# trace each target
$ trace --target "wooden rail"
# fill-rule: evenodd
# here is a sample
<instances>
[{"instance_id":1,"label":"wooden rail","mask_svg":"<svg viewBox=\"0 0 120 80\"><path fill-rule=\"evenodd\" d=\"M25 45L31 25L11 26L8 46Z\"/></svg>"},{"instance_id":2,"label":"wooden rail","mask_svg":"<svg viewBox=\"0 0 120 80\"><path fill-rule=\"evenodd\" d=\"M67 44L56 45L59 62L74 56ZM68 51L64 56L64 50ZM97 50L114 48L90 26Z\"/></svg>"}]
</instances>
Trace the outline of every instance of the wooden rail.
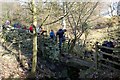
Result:
<instances>
[{"instance_id":1,"label":"wooden rail","mask_svg":"<svg viewBox=\"0 0 120 80\"><path fill-rule=\"evenodd\" d=\"M101 53L112 57L119 58L120 60L120 57L118 55L110 54L100 51L97 52Z\"/></svg>"},{"instance_id":2,"label":"wooden rail","mask_svg":"<svg viewBox=\"0 0 120 80\"><path fill-rule=\"evenodd\" d=\"M87 61L80 59L76 57L70 57L68 56L66 60L66 57L61 57L60 61L61 59L61 63L62 62L68 65L68 66L77 67L75 68L80 68L81 66L88 67L95 67L95 63L91 61Z\"/></svg>"},{"instance_id":3,"label":"wooden rail","mask_svg":"<svg viewBox=\"0 0 120 80\"><path fill-rule=\"evenodd\" d=\"M99 66L100 65L103 66L113 70L119 70L109 65L106 65L106 64L100 63L98 62L98 60L102 60L109 63L111 63L118 66L120 66L120 63L117 62L116 61L113 61L108 59L104 59L103 57L99 56L99 54L102 54L103 55L103 54L114 58L117 58L119 60L120 59L120 56L112 53L110 54L110 53L102 52L102 51L100 51L101 48L105 48L105 49L113 50L114 52L120 52L120 49L119 48L109 48L109 47L102 46L97 44L95 46L96 46L95 51L97 53L95 54L96 56L95 56L96 58L95 58L95 61L96 61L96 66ZM99 63L99 64L98 63Z\"/></svg>"},{"instance_id":4,"label":"wooden rail","mask_svg":"<svg viewBox=\"0 0 120 80\"><path fill-rule=\"evenodd\" d=\"M120 72L120 70L110 66L100 63L102 64L99 64L103 67L107 67L106 68L119 72L118 71Z\"/></svg>"},{"instance_id":5,"label":"wooden rail","mask_svg":"<svg viewBox=\"0 0 120 80\"><path fill-rule=\"evenodd\" d=\"M102 48L103 48L115 51L119 51L120 53L120 48L111 48L99 45L97 45L99 49Z\"/></svg>"}]
</instances>

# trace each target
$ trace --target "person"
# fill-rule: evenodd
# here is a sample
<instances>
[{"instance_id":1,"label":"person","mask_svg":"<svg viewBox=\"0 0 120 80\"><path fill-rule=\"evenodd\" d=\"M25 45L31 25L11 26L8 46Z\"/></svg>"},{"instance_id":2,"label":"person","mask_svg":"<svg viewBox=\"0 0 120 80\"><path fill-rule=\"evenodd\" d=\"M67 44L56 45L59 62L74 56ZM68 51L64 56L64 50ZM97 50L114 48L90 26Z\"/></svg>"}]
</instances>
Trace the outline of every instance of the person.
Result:
<instances>
[{"instance_id":1,"label":"person","mask_svg":"<svg viewBox=\"0 0 120 80\"><path fill-rule=\"evenodd\" d=\"M114 48L114 45L112 41L109 41L108 43L108 47L111 48ZM108 54L109 53L113 53L113 50L110 50L110 48Z\"/></svg>"},{"instance_id":2,"label":"person","mask_svg":"<svg viewBox=\"0 0 120 80\"><path fill-rule=\"evenodd\" d=\"M42 31L42 27L39 25L37 25L36 30L39 36L39 33L40 35Z\"/></svg>"},{"instance_id":3,"label":"person","mask_svg":"<svg viewBox=\"0 0 120 80\"><path fill-rule=\"evenodd\" d=\"M102 45L103 46L110 48L114 48L113 42L111 41L104 41ZM106 53L111 54L113 53L113 50L104 48L101 48L101 51ZM110 60L114 60L111 58L113 57L105 54L103 54L103 58L106 59L108 58Z\"/></svg>"},{"instance_id":4,"label":"person","mask_svg":"<svg viewBox=\"0 0 120 80\"><path fill-rule=\"evenodd\" d=\"M4 27L5 29L10 30L11 26L10 27L11 22L8 20L6 20Z\"/></svg>"},{"instance_id":5,"label":"person","mask_svg":"<svg viewBox=\"0 0 120 80\"><path fill-rule=\"evenodd\" d=\"M16 22L13 26L15 28L17 28L17 24L18 25Z\"/></svg>"},{"instance_id":6,"label":"person","mask_svg":"<svg viewBox=\"0 0 120 80\"><path fill-rule=\"evenodd\" d=\"M102 46L103 46L107 47L108 41L104 41L102 44ZM107 54L108 49L104 48L99 49L103 52L106 52ZM106 59L110 56L103 54L103 58Z\"/></svg>"},{"instance_id":7,"label":"person","mask_svg":"<svg viewBox=\"0 0 120 80\"><path fill-rule=\"evenodd\" d=\"M29 30L32 34L33 32L33 25L30 25Z\"/></svg>"},{"instance_id":8,"label":"person","mask_svg":"<svg viewBox=\"0 0 120 80\"><path fill-rule=\"evenodd\" d=\"M59 37L59 47L61 53L61 47L64 40L62 39L65 39L64 32L65 34L66 30L60 29L59 29L56 34L56 39L58 35Z\"/></svg>"},{"instance_id":9,"label":"person","mask_svg":"<svg viewBox=\"0 0 120 80\"><path fill-rule=\"evenodd\" d=\"M45 30L43 26L41 26L40 29L40 34L43 35L47 35L47 31Z\"/></svg>"},{"instance_id":10,"label":"person","mask_svg":"<svg viewBox=\"0 0 120 80\"><path fill-rule=\"evenodd\" d=\"M50 34L50 38L54 40L55 38L55 34L53 30L51 30Z\"/></svg>"},{"instance_id":11,"label":"person","mask_svg":"<svg viewBox=\"0 0 120 80\"><path fill-rule=\"evenodd\" d=\"M6 29L5 24L3 24L2 27L3 30Z\"/></svg>"},{"instance_id":12,"label":"person","mask_svg":"<svg viewBox=\"0 0 120 80\"><path fill-rule=\"evenodd\" d=\"M21 26L18 22L17 27L17 28L21 28Z\"/></svg>"},{"instance_id":13,"label":"person","mask_svg":"<svg viewBox=\"0 0 120 80\"><path fill-rule=\"evenodd\" d=\"M10 21L8 20L6 20L5 25L10 25Z\"/></svg>"},{"instance_id":14,"label":"person","mask_svg":"<svg viewBox=\"0 0 120 80\"><path fill-rule=\"evenodd\" d=\"M23 29L26 30L27 29L26 25L23 25Z\"/></svg>"}]
</instances>

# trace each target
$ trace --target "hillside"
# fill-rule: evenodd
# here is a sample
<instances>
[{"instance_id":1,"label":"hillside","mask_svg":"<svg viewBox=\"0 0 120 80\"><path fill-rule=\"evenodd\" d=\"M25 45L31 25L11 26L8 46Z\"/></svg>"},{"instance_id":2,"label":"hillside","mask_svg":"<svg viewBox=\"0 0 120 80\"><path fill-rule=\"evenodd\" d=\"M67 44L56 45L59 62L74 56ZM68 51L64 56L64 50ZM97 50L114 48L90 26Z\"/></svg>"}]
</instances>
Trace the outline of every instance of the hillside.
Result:
<instances>
[{"instance_id":1,"label":"hillside","mask_svg":"<svg viewBox=\"0 0 120 80\"><path fill-rule=\"evenodd\" d=\"M20 66L16 59L15 55L13 55L6 50L4 48L0 42L0 79L3 78L15 78L24 77L25 71L23 71L23 70Z\"/></svg>"},{"instance_id":2,"label":"hillside","mask_svg":"<svg viewBox=\"0 0 120 80\"><path fill-rule=\"evenodd\" d=\"M20 64L18 60L17 60L15 55L12 55L14 54L8 51L10 50L7 50L3 45L2 47L2 43L0 43L0 66L1 64L0 69L0 78L22 78L26 77L26 73L27 71L22 69L22 67L20 67ZM56 64L49 60L48 61L46 60L42 60L40 56L39 58L40 54L38 57L39 57L38 60L38 68L39 76L43 76L47 75L50 76L50 75L59 77L60 74L58 73L65 74L67 73L65 72L66 73L62 72L60 72L60 71L64 70L62 71L66 70L66 66L64 63L65 66L64 67L60 67L64 65L60 63L58 63ZM90 42L94 43L93 44L97 41L102 42L104 40L108 40L108 38L106 36L109 34L106 32L106 28L102 29L90 30L90 32L87 37L87 41ZM25 35L23 36L22 34L27 34L25 33L21 32L21 33L22 37L25 37L25 38L21 40L23 40L23 43L24 43L26 47L25 48L23 44L23 51L21 48L21 51L26 54L23 55L21 56L25 56L28 52L29 54L31 50L31 48L29 47L27 47L33 44L28 43L30 44L26 44L28 41L26 40L28 36L28 34L27 37L24 36L27 36ZM116 37L113 35L116 35L116 29L117 31L119 30L118 27L113 27L109 29L111 33L112 36L110 37L114 36L113 38L116 39ZM111 74L115 74L115 76L118 76L117 73L111 72L109 69L104 72L108 74L108 75L103 76L106 77L107 77L111 75ZM93 74L97 74L95 73L90 72L91 74L87 76L89 77ZM100 74L100 78L101 76L103 77L102 73L103 73L101 70ZM46 50L46 53L50 53L49 51L47 52ZM78 47L79 50L78 50L80 54L80 50ZM81 71L80 73L81 73L85 74ZM88 69L84 71L90 70ZM71 57L73 57L72 54ZM29 57L28 57L29 59L31 58ZM112 32L115 31L114 33ZM53 53L55 52L50 52ZM14 48L16 48L15 46ZM29 50L28 48L29 48L30 48ZM14 49L13 50L14 52ZM68 66L67 67L68 69Z\"/></svg>"}]
</instances>

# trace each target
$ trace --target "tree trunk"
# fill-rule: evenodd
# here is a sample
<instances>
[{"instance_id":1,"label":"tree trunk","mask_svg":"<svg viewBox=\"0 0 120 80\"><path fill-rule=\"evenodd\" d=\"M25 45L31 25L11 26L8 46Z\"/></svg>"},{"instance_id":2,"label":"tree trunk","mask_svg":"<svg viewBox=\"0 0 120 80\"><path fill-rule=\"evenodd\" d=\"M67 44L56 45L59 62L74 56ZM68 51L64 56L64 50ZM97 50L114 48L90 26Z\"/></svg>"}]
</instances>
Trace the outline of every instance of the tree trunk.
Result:
<instances>
[{"instance_id":1,"label":"tree trunk","mask_svg":"<svg viewBox=\"0 0 120 80\"><path fill-rule=\"evenodd\" d=\"M76 25L75 28L74 38L71 42L70 49L69 47L68 53L71 53L75 46L77 38L76 33Z\"/></svg>"},{"instance_id":2,"label":"tree trunk","mask_svg":"<svg viewBox=\"0 0 120 80\"><path fill-rule=\"evenodd\" d=\"M74 47L75 47L76 39L73 39L71 42L70 49L69 47L68 53L71 53Z\"/></svg>"},{"instance_id":3,"label":"tree trunk","mask_svg":"<svg viewBox=\"0 0 120 80\"><path fill-rule=\"evenodd\" d=\"M62 19L63 30L64 29L66 29L66 22L65 17ZM67 3L63 2L63 12L64 16L66 13L66 4Z\"/></svg>"},{"instance_id":4,"label":"tree trunk","mask_svg":"<svg viewBox=\"0 0 120 80\"><path fill-rule=\"evenodd\" d=\"M35 0L32 0L32 5L33 9L32 7L33 11L33 26L34 24L33 29L33 51L32 64L32 71L31 69L32 76L30 77L35 77L36 73L37 59L37 34L36 30L37 22L36 9L35 4Z\"/></svg>"}]
</instances>

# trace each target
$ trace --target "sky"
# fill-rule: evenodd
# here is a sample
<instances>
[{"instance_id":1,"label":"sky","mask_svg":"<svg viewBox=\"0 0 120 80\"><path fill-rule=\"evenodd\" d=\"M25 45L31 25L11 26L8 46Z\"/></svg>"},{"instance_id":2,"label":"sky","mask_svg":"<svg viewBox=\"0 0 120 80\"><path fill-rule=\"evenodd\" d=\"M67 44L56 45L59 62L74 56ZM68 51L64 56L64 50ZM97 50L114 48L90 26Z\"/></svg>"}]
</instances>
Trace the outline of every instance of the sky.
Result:
<instances>
[{"instance_id":1,"label":"sky","mask_svg":"<svg viewBox=\"0 0 120 80\"><path fill-rule=\"evenodd\" d=\"M120 0L60 0L58 1L65 2L67 1L68 2L89 2L87 1L92 2L98 2L96 1L103 2L116 2L120 1ZM9 2L22 1L31 1L29 0L0 0L0 2ZM53 2L57 1L59 0L36 0L37 1L44 1Z\"/></svg>"},{"instance_id":2,"label":"sky","mask_svg":"<svg viewBox=\"0 0 120 80\"><path fill-rule=\"evenodd\" d=\"M106 4L110 2L113 3L111 5L115 5L116 8L116 4L114 4L115 3L119 1L120 1L120 0L34 0L38 2L39 1L44 1L53 2L58 1L62 2L62 1L75 2L73 1L78 2L84 1L83 2L89 1L94 2L98 1L101 2L105 2ZM3 2L9 2L7 3L11 2L15 2L16 1L21 3L21 4L28 1L32 1L30 0L0 0L0 3ZM110 9L106 9L102 11L101 14L102 15L106 17L109 17L108 13L110 12ZM116 11L112 12L115 14L116 14ZM2 7L0 4L0 8Z\"/></svg>"}]
</instances>

